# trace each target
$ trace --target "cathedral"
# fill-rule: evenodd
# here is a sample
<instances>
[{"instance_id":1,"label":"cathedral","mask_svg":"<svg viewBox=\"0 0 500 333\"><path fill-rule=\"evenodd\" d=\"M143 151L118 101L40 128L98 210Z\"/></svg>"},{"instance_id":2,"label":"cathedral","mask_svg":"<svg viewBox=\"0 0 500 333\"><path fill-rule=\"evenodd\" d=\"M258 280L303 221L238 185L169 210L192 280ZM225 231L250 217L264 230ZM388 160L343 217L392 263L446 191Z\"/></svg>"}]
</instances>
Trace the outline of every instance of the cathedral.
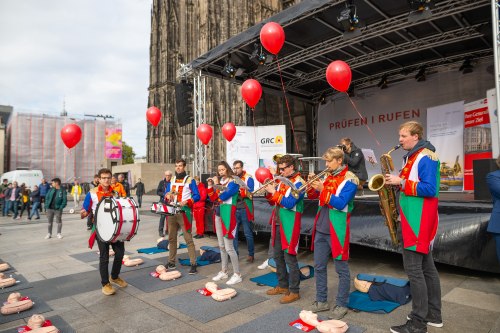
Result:
<instances>
[{"instance_id":1,"label":"cathedral","mask_svg":"<svg viewBox=\"0 0 500 333\"><path fill-rule=\"evenodd\" d=\"M176 96L175 87L179 82L177 73L181 66L190 62L223 42L263 20L301 1L297 0L219 0L215 1L195 0L153 0L151 15L150 60L150 77L148 107L154 105L162 111L162 120L156 128L148 124L147 143L147 162L152 163L172 163L183 155L189 156L194 153L195 130L193 123L181 127L176 112ZM240 95L240 86L225 80L206 78L206 123L213 126L214 131L212 139L209 144L207 154L209 171L214 169L217 162L225 159L225 141L221 133L221 127L227 122L231 122L238 126L289 124L288 115L279 96L264 94L259 105L260 112L250 113ZM295 129L299 136L299 145L306 141L307 126L306 113L312 108L303 102L296 102L292 116ZM293 148L287 139L288 152L293 152Z\"/></svg>"}]
</instances>

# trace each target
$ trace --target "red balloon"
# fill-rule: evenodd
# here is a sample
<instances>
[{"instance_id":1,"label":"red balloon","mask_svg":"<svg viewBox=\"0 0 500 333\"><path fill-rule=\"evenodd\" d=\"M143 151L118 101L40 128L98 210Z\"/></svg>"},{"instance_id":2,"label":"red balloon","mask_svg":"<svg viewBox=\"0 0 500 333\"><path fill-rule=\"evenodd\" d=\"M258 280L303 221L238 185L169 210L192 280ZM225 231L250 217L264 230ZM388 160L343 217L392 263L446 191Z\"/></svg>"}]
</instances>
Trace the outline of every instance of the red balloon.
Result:
<instances>
[{"instance_id":1,"label":"red balloon","mask_svg":"<svg viewBox=\"0 0 500 333\"><path fill-rule=\"evenodd\" d=\"M326 71L326 77L329 84L335 89L342 92L346 92L349 88L351 82L352 76L351 70L348 64L341 60L338 60L331 62Z\"/></svg>"},{"instance_id":2,"label":"red balloon","mask_svg":"<svg viewBox=\"0 0 500 333\"><path fill-rule=\"evenodd\" d=\"M148 108L146 113L146 117L149 122L155 127L159 124L162 115L160 110L156 107L152 106L153 107Z\"/></svg>"},{"instance_id":3,"label":"red balloon","mask_svg":"<svg viewBox=\"0 0 500 333\"><path fill-rule=\"evenodd\" d=\"M263 26L260 32L260 37L261 43L266 50L275 55L277 55L281 49L285 41L285 34L283 28L277 23L273 22L269 22Z\"/></svg>"},{"instance_id":4,"label":"red balloon","mask_svg":"<svg viewBox=\"0 0 500 333\"><path fill-rule=\"evenodd\" d=\"M242 98L243 98L249 107L253 109L256 106L260 99L262 95L262 88L259 82L253 79L248 79L242 84L241 91Z\"/></svg>"},{"instance_id":5,"label":"red balloon","mask_svg":"<svg viewBox=\"0 0 500 333\"><path fill-rule=\"evenodd\" d=\"M202 124L197 128L196 133L197 137L201 140L204 145L207 145L211 138L212 138L213 130L212 132L212 127L206 124Z\"/></svg>"},{"instance_id":6,"label":"red balloon","mask_svg":"<svg viewBox=\"0 0 500 333\"><path fill-rule=\"evenodd\" d=\"M263 167L259 167L255 172L255 176L258 181L263 184L264 183L268 180L272 179L273 177L271 173L268 168Z\"/></svg>"},{"instance_id":7,"label":"red balloon","mask_svg":"<svg viewBox=\"0 0 500 333\"><path fill-rule=\"evenodd\" d=\"M225 137L227 141L231 142L234 137L235 137L236 133L236 128L234 124L229 122L225 124L224 124L222 128L222 133L224 137Z\"/></svg>"},{"instance_id":8,"label":"red balloon","mask_svg":"<svg viewBox=\"0 0 500 333\"><path fill-rule=\"evenodd\" d=\"M81 140L82 134L81 128L78 125L74 124L68 124L63 127L60 132L61 138L65 145L69 148L71 148L78 144L79 141Z\"/></svg>"}]
</instances>

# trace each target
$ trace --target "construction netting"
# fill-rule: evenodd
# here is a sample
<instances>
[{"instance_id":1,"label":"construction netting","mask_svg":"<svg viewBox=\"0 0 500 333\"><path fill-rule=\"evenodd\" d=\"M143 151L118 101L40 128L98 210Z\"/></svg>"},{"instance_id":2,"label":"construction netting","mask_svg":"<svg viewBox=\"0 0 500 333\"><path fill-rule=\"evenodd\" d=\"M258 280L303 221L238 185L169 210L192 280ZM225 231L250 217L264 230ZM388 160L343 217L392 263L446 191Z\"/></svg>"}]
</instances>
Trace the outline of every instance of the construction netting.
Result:
<instances>
[{"instance_id":1,"label":"construction netting","mask_svg":"<svg viewBox=\"0 0 500 333\"><path fill-rule=\"evenodd\" d=\"M72 182L76 177L82 182L89 182L93 180L93 176L99 169L107 166L106 138L106 132L119 133L120 160L121 158L121 121L93 118L87 118L79 119L67 116L56 116L14 112L11 116L7 125L6 138L6 154L8 171L19 169L42 170L44 177L50 180L56 176L64 182ZM65 146L60 135L61 130L66 124L76 124L82 129L82 138L76 146L70 149Z\"/></svg>"}]
</instances>

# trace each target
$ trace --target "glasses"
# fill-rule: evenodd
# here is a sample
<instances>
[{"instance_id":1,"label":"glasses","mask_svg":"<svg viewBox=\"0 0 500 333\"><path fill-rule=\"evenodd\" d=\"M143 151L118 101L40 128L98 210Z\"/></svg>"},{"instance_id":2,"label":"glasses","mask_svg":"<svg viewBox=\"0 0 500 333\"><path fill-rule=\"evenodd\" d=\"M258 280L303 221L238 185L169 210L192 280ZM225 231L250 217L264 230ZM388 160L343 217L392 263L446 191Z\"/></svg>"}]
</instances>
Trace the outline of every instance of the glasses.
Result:
<instances>
[{"instance_id":1,"label":"glasses","mask_svg":"<svg viewBox=\"0 0 500 333\"><path fill-rule=\"evenodd\" d=\"M293 165L291 164L289 165L288 165L284 167L280 168L281 167L278 167L278 171L285 170L285 169L290 167Z\"/></svg>"}]
</instances>

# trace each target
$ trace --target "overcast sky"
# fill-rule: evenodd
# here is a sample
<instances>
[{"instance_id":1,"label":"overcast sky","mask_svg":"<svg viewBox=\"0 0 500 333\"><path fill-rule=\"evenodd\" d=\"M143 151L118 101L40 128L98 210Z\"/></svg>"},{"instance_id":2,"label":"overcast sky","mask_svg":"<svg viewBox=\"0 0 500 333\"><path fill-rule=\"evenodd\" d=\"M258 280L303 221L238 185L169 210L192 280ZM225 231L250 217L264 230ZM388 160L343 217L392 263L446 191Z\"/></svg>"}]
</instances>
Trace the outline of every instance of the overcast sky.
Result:
<instances>
[{"instance_id":1,"label":"overcast sky","mask_svg":"<svg viewBox=\"0 0 500 333\"><path fill-rule=\"evenodd\" d=\"M133 147L138 156L146 155L146 127L145 114L147 106L147 90L149 79L149 56L151 0L0 0L0 104L13 106L14 110L55 114L60 114L65 99L68 115L107 114L120 118L122 122L123 140Z\"/></svg>"}]
</instances>

